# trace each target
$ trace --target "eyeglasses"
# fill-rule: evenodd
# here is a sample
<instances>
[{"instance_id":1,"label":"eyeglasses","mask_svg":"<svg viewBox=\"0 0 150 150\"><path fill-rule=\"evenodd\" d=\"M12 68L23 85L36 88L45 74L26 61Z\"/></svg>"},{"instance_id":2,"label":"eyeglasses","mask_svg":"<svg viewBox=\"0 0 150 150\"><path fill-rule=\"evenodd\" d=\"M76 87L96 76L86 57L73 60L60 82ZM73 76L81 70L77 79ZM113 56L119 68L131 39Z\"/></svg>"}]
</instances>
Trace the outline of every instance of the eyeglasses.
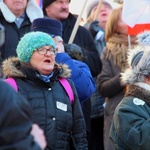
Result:
<instances>
[{"instance_id":1,"label":"eyeglasses","mask_svg":"<svg viewBox=\"0 0 150 150\"><path fill-rule=\"evenodd\" d=\"M52 47L48 48L50 49L44 48L37 49L37 50L40 55L44 55L47 54L48 50L50 54L51 55L55 55L56 53L56 49Z\"/></svg>"}]
</instances>

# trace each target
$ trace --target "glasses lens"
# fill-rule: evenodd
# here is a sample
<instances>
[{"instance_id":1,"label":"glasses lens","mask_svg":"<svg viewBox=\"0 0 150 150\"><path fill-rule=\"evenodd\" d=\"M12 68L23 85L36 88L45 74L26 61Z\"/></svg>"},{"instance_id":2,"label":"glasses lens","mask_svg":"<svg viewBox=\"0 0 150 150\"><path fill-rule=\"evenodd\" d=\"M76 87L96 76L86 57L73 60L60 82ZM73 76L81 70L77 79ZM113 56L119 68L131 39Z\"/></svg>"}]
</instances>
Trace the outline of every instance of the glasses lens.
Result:
<instances>
[{"instance_id":1,"label":"glasses lens","mask_svg":"<svg viewBox=\"0 0 150 150\"><path fill-rule=\"evenodd\" d=\"M48 49L44 48L37 49L39 54L43 55L47 53L48 51L51 55L55 55L56 50L52 47Z\"/></svg>"}]
</instances>

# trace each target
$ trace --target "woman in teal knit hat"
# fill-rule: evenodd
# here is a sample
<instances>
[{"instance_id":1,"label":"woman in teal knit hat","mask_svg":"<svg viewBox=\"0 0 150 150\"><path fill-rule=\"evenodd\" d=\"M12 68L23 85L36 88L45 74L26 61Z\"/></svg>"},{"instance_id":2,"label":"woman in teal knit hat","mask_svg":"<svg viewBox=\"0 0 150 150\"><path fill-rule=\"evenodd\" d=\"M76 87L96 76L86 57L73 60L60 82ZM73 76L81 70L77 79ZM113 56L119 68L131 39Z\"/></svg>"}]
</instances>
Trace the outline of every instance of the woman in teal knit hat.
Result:
<instances>
[{"instance_id":1,"label":"woman in teal knit hat","mask_svg":"<svg viewBox=\"0 0 150 150\"><path fill-rule=\"evenodd\" d=\"M76 90L72 81L67 78L71 75L71 70L69 70L67 65L57 64L55 61L56 51L56 46L51 36L45 33L37 31L28 33L23 36L18 44L16 51L18 56L18 58L13 57L8 59L3 62L3 72L6 77L10 77L14 79L17 85L18 91L21 94L27 99L31 106L33 122L38 124L44 131L46 137L47 143L46 150L56 149L54 150L62 149L66 150L71 148L69 144L72 136L76 149L80 150L84 150L88 149L87 146L85 124L78 97ZM74 99L73 103L71 103L66 91L59 81L60 78L66 78L70 85L73 91Z\"/></svg>"}]
</instances>

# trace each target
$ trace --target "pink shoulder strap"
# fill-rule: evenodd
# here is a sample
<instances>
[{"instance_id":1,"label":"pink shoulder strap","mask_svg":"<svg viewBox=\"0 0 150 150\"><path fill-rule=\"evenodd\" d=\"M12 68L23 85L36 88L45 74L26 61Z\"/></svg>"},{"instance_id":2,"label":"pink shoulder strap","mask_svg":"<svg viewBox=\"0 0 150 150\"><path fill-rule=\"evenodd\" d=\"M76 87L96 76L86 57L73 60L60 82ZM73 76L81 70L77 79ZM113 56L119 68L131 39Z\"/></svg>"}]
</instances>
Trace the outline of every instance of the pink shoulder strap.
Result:
<instances>
[{"instance_id":1,"label":"pink shoulder strap","mask_svg":"<svg viewBox=\"0 0 150 150\"><path fill-rule=\"evenodd\" d=\"M71 104L72 104L74 100L74 96L73 91L71 87L71 86L67 80L68 79L63 78L59 78L59 81L62 85L66 91L69 97Z\"/></svg>"},{"instance_id":2,"label":"pink shoulder strap","mask_svg":"<svg viewBox=\"0 0 150 150\"><path fill-rule=\"evenodd\" d=\"M62 85L66 91L69 97L71 104L73 103L74 99L74 95L71 87L68 81L64 78L59 78L59 81ZM4 80L6 82L13 87L15 91L18 91L18 88L16 83L14 79L12 78L8 78Z\"/></svg>"},{"instance_id":3,"label":"pink shoulder strap","mask_svg":"<svg viewBox=\"0 0 150 150\"><path fill-rule=\"evenodd\" d=\"M13 78L8 78L4 80L6 82L13 87L15 91L18 91L18 88L16 82Z\"/></svg>"}]
</instances>

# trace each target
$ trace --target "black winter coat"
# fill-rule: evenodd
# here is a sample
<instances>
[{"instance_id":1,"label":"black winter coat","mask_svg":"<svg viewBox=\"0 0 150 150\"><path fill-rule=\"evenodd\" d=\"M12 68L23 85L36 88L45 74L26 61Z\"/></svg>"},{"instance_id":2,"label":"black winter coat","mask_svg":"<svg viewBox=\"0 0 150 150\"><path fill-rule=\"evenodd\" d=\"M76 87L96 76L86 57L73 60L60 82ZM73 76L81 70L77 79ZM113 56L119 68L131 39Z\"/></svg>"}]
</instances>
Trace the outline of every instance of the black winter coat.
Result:
<instances>
[{"instance_id":1,"label":"black winter coat","mask_svg":"<svg viewBox=\"0 0 150 150\"><path fill-rule=\"evenodd\" d=\"M32 127L31 116L31 111L30 106L26 100L20 95L13 90L12 87L1 81L0 82L0 90L1 88L0 97L0 150L42 150L36 142L35 143L33 137L30 133Z\"/></svg>"},{"instance_id":2,"label":"black winter coat","mask_svg":"<svg viewBox=\"0 0 150 150\"><path fill-rule=\"evenodd\" d=\"M75 87L72 81L68 80L73 90L75 99L73 104L70 103L70 100L66 92L58 80L59 77L67 77L70 70L64 65L60 65L56 64L55 67L53 76L49 83L43 82L32 68L27 67L20 63L18 59L12 59L10 58L4 62L4 71L5 69L4 75L6 76L13 77L17 76L15 79L18 86L18 92L24 96L29 102L31 106L32 110L32 116L33 122L38 124L44 130L47 142L47 146L46 150L69 150L70 146L71 135L75 143L76 150L87 150L86 131L85 122L83 116L81 108Z\"/></svg>"},{"instance_id":3,"label":"black winter coat","mask_svg":"<svg viewBox=\"0 0 150 150\"><path fill-rule=\"evenodd\" d=\"M91 73L93 77L97 76L100 72L102 67L102 64L99 56L93 39L91 35L87 29L81 26L79 26L79 27L76 34L75 38L73 42L74 43L80 46L83 50L85 55L84 60L84 61L89 67L91 71ZM69 40L73 30L74 26L76 22L76 18L70 13L67 19L62 21L63 27L63 37L62 37L65 43L67 44Z\"/></svg>"},{"instance_id":4,"label":"black winter coat","mask_svg":"<svg viewBox=\"0 0 150 150\"><path fill-rule=\"evenodd\" d=\"M31 23L28 17L26 15L25 19L22 24L20 28L18 29L15 23L14 22L12 23L7 22L4 18L2 14L2 12L0 12L0 22L5 28L5 42L0 48L1 57L0 60L2 61L10 56L17 56L16 52L16 48L18 43L20 39L24 34L29 32L31 27Z\"/></svg>"}]
</instances>

